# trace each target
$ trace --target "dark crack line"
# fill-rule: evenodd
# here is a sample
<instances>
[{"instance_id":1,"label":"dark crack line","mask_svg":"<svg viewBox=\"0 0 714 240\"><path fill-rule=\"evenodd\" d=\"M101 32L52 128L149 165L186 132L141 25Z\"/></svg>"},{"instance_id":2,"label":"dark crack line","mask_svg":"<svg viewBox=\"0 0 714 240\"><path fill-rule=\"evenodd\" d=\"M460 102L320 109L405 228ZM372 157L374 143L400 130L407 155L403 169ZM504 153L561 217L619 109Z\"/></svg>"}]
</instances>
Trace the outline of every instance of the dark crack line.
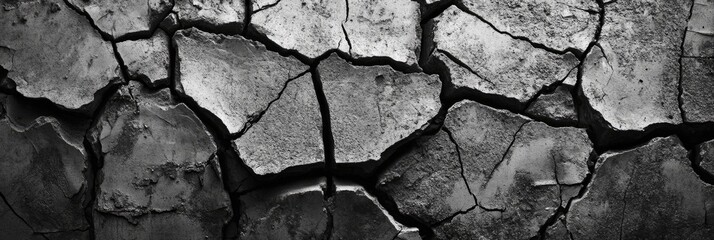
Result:
<instances>
[{"instance_id":1,"label":"dark crack line","mask_svg":"<svg viewBox=\"0 0 714 240\"><path fill-rule=\"evenodd\" d=\"M260 8L253 11L252 14L255 14L267 9L271 8L279 4L282 0L277 0L276 2L265 5L260 7ZM248 2L252 1L250 0L245 0L246 2L246 7L248 3Z\"/></svg>"},{"instance_id":2,"label":"dark crack line","mask_svg":"<svg viewBox=\"0 0 714 240\"><path fill-rule=\"evenodd\" d=\"M451 142L455 145L457 156L459 162L460 168L460 172L462 179L464 182L470 195L473 197L475 205L477 205L478 201L476 196L471 189L470 185L465 175L465 171L463 161L461 156L461 152L460 147L457 142L453 136L453 133L445 127L443 127L442 130L447 133L448 136Z\"/></svg>"},{"instance_id":3,"label":"dark crack line","mask_svg":"<svg viewBox=\"0 0 714 240\"><path fill-rule=\"evenodd\" d=\"M349 18L350 11L349 4L349 0L345 0L346 12L345 16L345 20L341 23L341 27L347 43L349 48L348 50L348 54L351 55L352 55L352 44L346 30L345 25L347 22Z\"/></svg>"},{"instance_id":4,"label":"dark crack line","mask_svg":"<svg viewBox=\"0 0 714 240\"><path fill-rule=\"evenodd\" d=\"M507 155L510 150L514 144L516 140L518 135L525 125L531 122L532 121L527 121L523 123L519 126L519 127L515 133L513 133L511 141L508 146L503 153L503 154L500 160L494 167L491 171L486 179L490 180L495 172L501 165L504 162Z\"/></svg>"},{"instance_id":5,"label":"dark crack line","mask_svg":"<svg viewBox=\"0 0 714 240\"><path fill-rule=\"evenodd\" d=\"M684 47L687 33L689 29L688 24L691 19L693 12L695 2L696 1L692 0L691 3L692 4L689 10L687 21L687 25L684 30L682 34L682 40L680 46L680 55L678 61L679 67L678 88L678 94L677 98L678 102L678 106L680 113L680 115L682 122L687 122L686 115L683 106L684 102L683 97L684 92L683 85L683 65Z\"/></svg>"},{"instance_id":6,"label":"dark crack line","mask_svg":"<svg viewBox=\"0 0 714 240\"><path fill-rule=\"evenodd\" d=\"M239 132L235 133L231 133L231 139L234 140L239 138L249 131L252 127L254 125L260 121L260 120L270 108L274 103L280 99L290 83L298 79L306 74L310 72L310 70L306 70L294 77L290 78L284 82L283 86L280 91L275 98L270 101L265 108L260 111L257 115L252 115L247 117L247 121Z\"/></svg>"},{"instance_id":7,"label":"dark crack line","mask_svg":"<svg viewBox=\"0 0 714 240\"><path fill-rule=\"evenodd\" d=\"M437 52L444 54L448 59L455 63L463 68L464 68L473 74L487 82L492 85L495 85L491 80L483 76L466 64L453 55L449 52L445 50L439 49L437 49Z\"/></svg>"},{"instance_id":8,"label":"dark crack line","mask_svg":"<svg viewBox=\"0 0 714 240\"><path fill-rule=\"evenodd\" d=\"M50 239L42 233L34 230L34 228L30 225L28 221L27 221L22 217L18 214L6 198L2 192L0 192L0 199L1 197L4 203L12 213L26 225L33 233L34 234L40 235L44 238L48 240Z\"/></svg>"},{"instance_id":9,"label":"dark crack line","mask_svg":"<svg viewBox=\"0 0 714 240\"><path fill-rule=\"evenodd\" d=\"M543 44L535 42L526 37L522 36L517 36L512 34L508 32L502 31L497 28L490 22L486 20L482 17L469 9L461 2L458 2L454 4L462 11L477 18L484 23L485 23L495 31L501 34L507 35L513 39L523 41L529 43L532 47L546 51L555 54L559 55L563 55L568 53L572 53L574 55L579 58L583 55L582 51L572 47L569 47L564 50L560 50L548 47Z\"/></svg>"},{"instance_id":10,"label":"dark crack line","mask_svg":"<svg viewBox=\"0 0 714 240\"><path fill-rule=\"evenodd\" d=\"M316 66L311 66L310 70L314 87L320 110L322 121L322 127L321 129L323 142L326 180L327 184L325 192L325 199L329 198L335 195L336 191L336 185L334 179L334 173L336 169L335 149L334 138L332 129L330 112L329 107L329 102L324 91L319 71Z\"/></svg>"}]
</instances>

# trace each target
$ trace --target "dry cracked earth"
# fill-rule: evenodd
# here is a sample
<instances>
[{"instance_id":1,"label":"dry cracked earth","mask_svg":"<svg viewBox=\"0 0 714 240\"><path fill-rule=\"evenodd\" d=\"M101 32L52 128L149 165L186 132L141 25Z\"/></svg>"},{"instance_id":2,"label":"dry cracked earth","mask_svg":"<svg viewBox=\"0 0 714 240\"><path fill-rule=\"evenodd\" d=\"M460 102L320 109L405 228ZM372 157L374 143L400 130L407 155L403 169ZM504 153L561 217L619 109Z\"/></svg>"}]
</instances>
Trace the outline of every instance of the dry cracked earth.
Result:
<instances>
[{"instance_id":1,"label":"dry cracked earth","mask_svg":"<svg viewBox=\"0 0 714 240\"><path fill-rule=\"evenodd\" d=\"M714 239L714 0L394 0L388 1L366 0L0 0L0 239L571 239Z\"/></svg>"}]
</instances>

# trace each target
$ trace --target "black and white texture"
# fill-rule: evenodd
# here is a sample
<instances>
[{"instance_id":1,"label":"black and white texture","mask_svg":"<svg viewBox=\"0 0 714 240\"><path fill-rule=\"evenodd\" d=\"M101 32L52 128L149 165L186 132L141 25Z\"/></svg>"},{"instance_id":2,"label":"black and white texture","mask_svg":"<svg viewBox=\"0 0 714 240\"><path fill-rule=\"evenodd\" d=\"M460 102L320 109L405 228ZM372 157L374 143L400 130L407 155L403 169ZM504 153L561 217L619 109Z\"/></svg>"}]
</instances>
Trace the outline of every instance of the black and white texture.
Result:
<instances>
[{"instance_id":1,"label":"black and white texture","mask_svg":"<svg viewBox=\"0 0 714 240\"><path fill-rule=\"evenodd\" d=\"M0 240L256 239L533 239L712 239L714 235L714 0L155 0L0 0Z\"/></svg>"}]
</instances>

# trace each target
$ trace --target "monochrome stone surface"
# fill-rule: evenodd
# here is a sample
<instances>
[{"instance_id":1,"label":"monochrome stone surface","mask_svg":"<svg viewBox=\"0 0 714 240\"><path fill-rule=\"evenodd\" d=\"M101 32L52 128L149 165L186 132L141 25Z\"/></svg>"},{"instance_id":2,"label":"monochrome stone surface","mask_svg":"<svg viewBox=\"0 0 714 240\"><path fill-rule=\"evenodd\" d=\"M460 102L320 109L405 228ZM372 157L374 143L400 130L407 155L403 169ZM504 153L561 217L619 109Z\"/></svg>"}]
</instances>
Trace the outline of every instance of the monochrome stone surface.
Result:
<instances>
[{"instance_id":1,"label":"monochrome stone surface","mask_svg":"<svg viewBox=\"0 0 714 240\"><path fill-rule=\"evenodd\" d=\"M222 183L220 168L215 155L217 148L206 128L196 116L185 104L176 102L167 89L156 92L152 92L133 81L130 85L122 87L110 100L97 125L91 132L93 138L97 138L101 145L100 151L104 157L104 166L100 169L94 218L97 236L102 239L123 239L132 237L147 238L159 232L172 239L218 238L225 223L231 216L231 205Z\"/></svg>"},{"instance_id":2,"label":"monochrome stone surface","mask_svg":"<svg viewBox=\"0 0 714 240\"><path fill-rule=\"evenodd\" d=\"M198 103L198 105L216 115L225 125L230 133L237 133L242 130L262 112L266 110L270 102L278 97L286 82L299 76L310 68L293 58L281 56L277 53L268 51L262 44L240 37L235 37L208 33L194 29L180 31L176 33L173 40L177 51L177 64L179 68L177 75L177 83L179 90Z\"/></svg>"},{"instance_id":3,"label":"monochrome stone surface","mask_svg":"<svg viewBox=\"0 0 714 240\"><path fill-rule=\"evenodd\" d=\"M437 48L435 57L444 62L450 73L453 83L460 87L465 87L477 90L486 94L493 94L517 100L519 102L524 103L533 98L540 89L555 82L563 80L578 63L577 58L571 54L556 54L535 47L527 41L516 39L506 34L500 33L478 18L452 6L435 18L434 41Z\"/></svg>"},{"instance_id":4,"label":"monochrome stone surface","mask_svg":"<svg viewBox=\"0 0 714 240\"><path fill-rule=\"evenodd\" d=\"M595 113L601 115L611 129L618 131L632 130L641 131L653 124L664 123L678 124L682 122L681 114L678 104L678 87L680 75L679 61L681 54L681 46L691 2L683 0L673 1L657 0L659 1L638 1L616 2L606 5L605 23L599 43L587 56L582 67L582 91L589 105Z\"/></svg>"},{"instance_id":5,"label":"monochrome stone surface","mask_svg":"<svg viewBox=\"0 0 714 240\"><path fill-rule=\"evenodd\" d=\"M317 66L330 110L330 115L335 147L335 162L340 163L349 163L372 162L380 160L382 153L397 142L426 127L429 120L435 116L440 107L439 92L441 85L438 76L421 73L405 74L384 66L353 66L334 54Z\"/></svg>"},{"instance_id":6,"label":"monochrome stone surface","mask_svg":"<svg viewBox=\"0 0 714 240\"><path fill-rule=\"evenodd\" d=\"M272 239L497 240L670 239L711 240L714 232L714 0L391 0L129 0L0 0L0 240L63 240L118 239L198 240Z\"/></svg>"},{"instance_id":7,"label":"monochrome stone surface","mask_svg":"<svg viewBox=\"0 0 714 240\"><path fill-rule=\"evenodd\" d=\"M3 1L0 17L0 46L0 67L8 71L7 78L15 83L17 91L24 96L32 98L45 98L63 107L70 109L78 109L94 102L96 93L111 84L121 81L120 67L115 57L111 43L104 41L98 31L93 29L88 20L58 0L37 1Z\"/></svg>"}]
</instances>

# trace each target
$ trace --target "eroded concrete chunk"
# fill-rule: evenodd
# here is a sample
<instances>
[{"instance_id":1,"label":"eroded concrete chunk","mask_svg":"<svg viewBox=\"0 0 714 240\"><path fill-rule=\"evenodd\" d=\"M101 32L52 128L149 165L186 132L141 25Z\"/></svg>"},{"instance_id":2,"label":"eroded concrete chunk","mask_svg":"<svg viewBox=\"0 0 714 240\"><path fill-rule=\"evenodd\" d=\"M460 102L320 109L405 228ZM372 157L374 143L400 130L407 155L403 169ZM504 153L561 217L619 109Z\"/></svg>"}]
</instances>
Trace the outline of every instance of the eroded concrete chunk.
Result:
<instances>
[{"instance_id":1,"label":"eroded concrete chunk","mask_svg":"<svg viewBox=\"0 0 714 240\"><path fill-rule=\"evenodd\" d=\"M237 133L244 129L249 122L256 120L260 113L266 110L270 102L276 99L288 80L296 78L307 71L309 67L303 64L294 58L281 56L277 53L268 51L264 46L256 42L245 39L239 36L233 37L223 35L206 33L196 29L180 30L175 34L173 39L178 55L177 59L179 68L177 75L177 89L196 101L199 106L209 111L221 120L230 133Z\"/></svg>"},{"instance_id":2,"label":"eroded concrete chunk","mask_svg":"<svg viewBox=\"0 0 714 240\"><path fill-rule=\"evenodd\" d=\"M88 158L87 153L81 143L82 137L78 139L62 130L63 125L56 119L51 117L34 118L28 126L14 124L10 118L0 119L0 152L0 193L7 202L0 203L0 220L11 225L0 228L0 238L15 239L33 239L33 232L42 233L60 232L78 230L67 234L68 239L88 239L79 231L90 228L83 210L88 204L90 199L87 182ZM21 226L13 228L13 224Z\"/></svg>"},{"instance_id":3,"label":"eroded concrete chunk","mask_svg":"<svg viewBox=\"0 0 714 240\"><path fill-rule=\"evenodd\" d=\"M468 9L484 19L500 31L519 37L523 37L531 41L559 51L564 51L570 48L584 51L590 42L594 40L599 18L598 12L599 8L595 0L561 0L557 1L535 0L485 0L467 0L463 3Z\"/></svg>"},{"instance_id":4,"label":"eroded concrete chunk","mask_svg":"<svg viewBox=\"0 0 714 240\"><path fill-rule=\"evenodd\" d=\"M38 1L6 1L2 3L3 12L0 16L0 49L0 67L8 71L7 78L15 83L17 91L24 96L32 98L45 98L57 104L70 109L78 109L91 103L96 93L108 85L120 81L120 69L110 42L103 41L99 33L94 30L86 18L66 6L65 2L57 0Z\"/></svg>"},{"instance_id":5,"label":"eroded concrete chunk","mask_svg":"<svg viewBox=\"0 0 714 240\"><path fill-rule=\"evenodd\" d=\"M435 224L461 211L465 211L476 205L475 198L470 192L463 177L457 147L450 139L447 133L440 130L436 135L420 137L412 149L400 157L381 174L378 181L377 189L391 197L402 214L414 217L427 224Z\"/></svg>"},{"instance_id":6,"label":"eroded concrete chunk","mask_svg":"<svg viewBox=\"0 0 714 240\"><path fill-rule=\"evenodd\" d=\"M406 227L394 220L392 216L383 208L375 197L366 192L364 188L358 185L346 182L337 182L335 197L332 198L331 212L333 221L333 226L331 239L375 239L390 240L399 237L411 239L421 239L414 236L413 232L418 230Z\"/></svg>"},{"instance_id":7,"label":"eroded concrete chunk","mask_svg":"<svg viewBox=\"0 0 714 240\"><path fill-rule=\"evenodd\" d=\"M594 177L585 195L580 199L574 201L567 216L568 228L575 239L650 239L654 238L671 239L705 239L713 233L711 212L714 211L714 189L700 180L691 167L691 163L687 157L687 152L675 136L665 138L657 138L642 146L626 151L605 153L599 158Z\"/></svg>"},{"instance_id":8,"label":"eroded concrete chunk","mask_svg":"<svg viewBox=\"0 0 714 240\"><path fill-rule=\"evenodd\" d=\"M123 37L143 35L150 35L152 32L169 12L173 6L173 1L165 0L137 0L123 1L101 0L68 0L70 4L88 14L99 30L107 34L115 39Z\"/></svg>"},{"instance_id":9,"label":"eroded concrete chunk","mask_svg":"<svg viewBox=\"0 0 714 240\"><path fill-rule=\"evenodd\" d=\"M330 117L335 146L335 156L337 164L346 163L374 162L381 159L381 154L401 140L407 138L415 132L426 127L429 120L436 115L440 107L439 93L442 86L437 75L429 75L421 73L405 74L383 66L373 66L369 67L353 66L334 54L327 59L321 62L318 68L330 111Z\"/></svg>"},{"instance_id":10,"label":"eroded concrete chunk","mask_svg":"<svg viewBox=\"0 0 714 240\"><path fill-rule=\"evenodd\" d=\"M220 32L230 34L235 34L241 32L244 25L245 15L245 1L241 0L176 0L174 10L177 13L179 20L184 27L196 27L201 29Z\"/></svg>"},{"instance_id":11,"label":"eroded concrete chunk","mask_svg":"<svg viewBox=\"0 0 714 240\"><path fill-rule=\"evenodd\" d=\"M714 1L710 0L695 0L687 26L687 30L684 41L684 49L683 56L688 57L714 57Z\"/></svg>"},{"instance_id":12,"label":"eroded concrete chunk","mask_svg":"<svg viewBox=\"0 0 714 240\"><path fill-rule=\"evenodd\" d=\"M710 174L714 174L714 140L711 140L700 144L696 146L694 152L695 162L699 164L700 167L710 173Z\"/></svg>"},{"instance_id":13,"label":"eroded concrete chunk","mask_svg":"<svg viewBox=\"0 0 714 240\"><path fill-rule=\"evenodd\" d=\"M117 43L117 50L129 72L131 78L139 79L154 87L169 85L170 58L169 53L169 37L161 30L156 30L155 34L149 39L132 40Z\"/></svg>"},{"instance_id":14,"label":"eroded concrete chunk","mask_svg":"<svg viewBox=\"0 0 714 240\"><path fill-rule=\"evenodd\" d=\"M97 125L92 131L92 137L100 141L104 162L99 178L94 218L97 239L122 239L135 236L154 236L171 231L178 231L170 235L180 239L192 239L197 236L213 239L220 238L223 226L231 216L231 205L222 183L220 169L215 153L217 148L206 128L192 111L182 103L178 103L172 98L168 89L150 93L138 83L134 82L118 91L110 100ZM186 235L177 234L184 231L191 233ZM126 219L115 219L120 216Z\"/></svg>"},{"instance_id":15,"label":"eroded concrete chunk","mask_svg":"<svg viewBox=\"0 0 714 240\"><path fill-rule=\"evenodd\" d=\"M452 108L446 118L445 126L452 131L454 139L460 148L461 156L464 166L464 175L468 181L470 188L478 200L478 207L464 214L461 214L435 229L436 234L446 239L528 239L538 235L541 226L556 212L557 208L566 206L569 200L577 194L588 171L587 162L594 150L584 130L570 127L555 128L539 122L532 122L512 114L496 110L471 102L463 102Z\"/></svg>"},{"instance_id":16,"label":"eroded concrete chunk","mask_svg":"<svg viewBox=\"0 0 714 240\"><path fill-rule=\"evenodd\" d=\"M606 5L605 23L603 27L599 47L594 47L587 57L582 68L582 92L593 111L602 117L612 130L620 131L631 130L642 131L648 126L659 123L677 124L682 122L678 104L679 59L681 54L682 37L687 23L691 1L638 1L614 2Z\"/></svg>"},{"instance_id":17,"label":"eroded concrete chunk","mask_svg":"<svg viewBox=\"0 0 714 240\"><path fill-rule=\"evenodd\" d=\"M283 1L254 1L253 8L258 10L252 15L251 23L259 33L263 34L269 39L285 49L294 50L310 58L315 58L330 50L335 49L351 55L355 58L389 58L395 61L411 65L416 63L416 56L420 42L420 29L419 24L420 18L419 3L407 0L387 1L361 0L335 1L309 0L305 1L293 0Z\"/></svg>"},{"instance_id":18,"label":"eroded concrete chunk","mask_svg":"<svg viewBox=\"0 0 714 240\"><path fill-rule=\"evenodd\" d=\"M243 195L239 198L241 208L239 222L240 239L325 239L329 233L328 228L330 218L324 196L323 189L326 185L325 180L321 179L288 183L277 187L257 190Z\"/></svg>"},{"instance_id":19,"label":"eroded concrete chunk","mask_svg":"<svg viewBox=\"0 0 714 240\"><path fill-rule=\"evenodd\" d=\"M444 62L449 70L454 84L458 87L465 87L477 90L484 93L498 95L524 103L531 99L542 88L564 79L568 74L578 63L577 57L569 53L563 54L555 54L542 49L536 48L527 41L515 39L508 35L500 33L478 18L460 10L456 6L452 6L435 18L434 42L437 48L435 57Z\"/></svg>"},{"instance_id":20,"label":"eroded concrete chunk","mask_svg":"<svg viewBox=\"0 0 714 240\"><path fill-rule=\"evenodd\" d=\"M242 161L257 174L276 174L286 169L324 162L324 150L322 136L322 120L317 99L310 74L306 74L289 82L279 98L273 102L259 121L251 126L241 137L234 141Z\"/></svg>"}]
</instances>

